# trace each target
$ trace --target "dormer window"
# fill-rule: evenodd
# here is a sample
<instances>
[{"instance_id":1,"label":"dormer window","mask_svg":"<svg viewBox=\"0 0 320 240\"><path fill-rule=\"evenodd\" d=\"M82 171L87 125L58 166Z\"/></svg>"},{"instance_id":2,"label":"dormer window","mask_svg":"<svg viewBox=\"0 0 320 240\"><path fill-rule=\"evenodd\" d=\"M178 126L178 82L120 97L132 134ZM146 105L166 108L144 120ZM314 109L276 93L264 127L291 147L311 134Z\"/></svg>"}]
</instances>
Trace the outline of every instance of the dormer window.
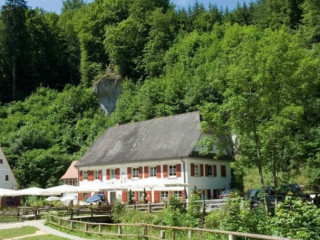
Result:
<instances>
[{"instance_id":1,"label":"dormer window","mask_svg":"<svg viewBox=\"0 0 320 240\"><path fill-rule=\"evenodd\" d=\"M4 159L0 158L0 164L3 164L3 160Z\"/></svg>"}]
</instances>

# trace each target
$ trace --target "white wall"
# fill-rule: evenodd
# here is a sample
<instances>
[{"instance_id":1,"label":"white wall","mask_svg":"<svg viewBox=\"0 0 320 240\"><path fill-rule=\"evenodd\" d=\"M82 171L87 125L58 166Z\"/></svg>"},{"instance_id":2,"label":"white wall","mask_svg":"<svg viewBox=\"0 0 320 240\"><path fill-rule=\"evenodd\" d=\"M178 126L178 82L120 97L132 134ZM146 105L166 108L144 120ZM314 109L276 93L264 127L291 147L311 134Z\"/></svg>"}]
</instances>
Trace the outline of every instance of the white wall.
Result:
<instances>
[{"instance_id":1,"label":"white wall","mask_svg":"<svg viewBox=\"0 0 320 240\"><path fill-rule=\"evenodd\" d=\"M17 183L11 170L6 158L3 153L1 147L0 149L0 188L11 189L16 189L17 187ZM6 174L8 177L8 182L6 179ZM2 164L1 162L2 159Z\"/></svg>"},{"instance_id":2,"label":"white wall","mask_svg":"<svg viewBox=\"0 0 320 240\"><path fill-rule=\"evenodd\" d=\"M98 180L89 181L85 180L79 182L80 186L90 185L93 182L101 183L108 191L108 197L109 201L111 192L116 192L116 197L121 200L122 196L122 190L126 189L134 191L141 191L145 188L146 191L151 191L153 196L154 191L179 191L186 190L188 195L193 190L195 185L199 189L211 189L212 191L211 197L213 194L213 189L226 189L230 187L231 178L230 161L219 161L207 159L193 158L188 158L184 159L176 159L156 160L141 162L135 162L128 164L118 164L105 166L83 167L78 170L85 171L97 171L102 170L102 181ZM127 167L135 168L142 167L144 172L144 166L156 166L161 165L161 178L154 177L150 177L150 171L148 172L149 176L148 178L144 178L144 173L142 179L137 178L129 179L127 177ZM217 165L217 177L207 177L205 176L201 177L191 176L190 164L192 163L203 164ZM175 165L177 164L181 164L181 177L169 176L166 178L163 177L163 165ZM120 167L120 179L114 179L106 180L106 169L115 169ZM227 176L225 177L221 177L220 166L225 164ZM169 166L168 171L169 173Z\"/></svg>"}]
</instances>

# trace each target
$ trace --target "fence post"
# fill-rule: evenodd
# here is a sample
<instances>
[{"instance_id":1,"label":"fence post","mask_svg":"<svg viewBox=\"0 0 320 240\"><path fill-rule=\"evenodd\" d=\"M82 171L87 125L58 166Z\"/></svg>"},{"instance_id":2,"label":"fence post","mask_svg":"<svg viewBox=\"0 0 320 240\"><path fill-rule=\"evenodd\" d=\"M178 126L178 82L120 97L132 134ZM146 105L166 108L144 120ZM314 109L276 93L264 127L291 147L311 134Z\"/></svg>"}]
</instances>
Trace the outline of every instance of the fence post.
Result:
<instances>
[{"instance_id":1,"label":"fence post","mask_svg":"<svg viewBox=\"0 0 320 240\"><path fill-rule=\"evenodd\" d=\"M118 225L118 235L122 235L122 229L121 225Z\"/></svg>"},{"instance_id":2,"label":"fence post","mask_svg":"<svg viewBox=\"0 0 320 240\"><path fill-rule=\"evenodd\" d=\"M175 229L172 229L172 240L175 240Z\"/></svg>"},{"instance_id":3,"label":"fence post","mask_svg":"<svg viewBox=\"0 0 320 240\"><path fill-rule=\"evenodd\" d=\"M188 232L188 239L192 239L192 230L189 229Z\"/></svg>"},{"instance_id":4,"label":"fence post","mask_svg":"<svg viewBox=\"0 0 320 240\"><path fill-rule=\"evenodd\" d=\"M98 225L99 229L99 233L102 233L102 228L101 224Z\"/></svg>"},{"instance_id":5,"label":"fence post","mask_svg":"<svg viewBox=\"0 0 320 240\"><path fill-rule=\"evenodd\" d=\"M151 213L151 203L149 201L148 206L148 212Z\"/></svg>"},{"instance_id":6,"label":"fence post","mask_svg":"<svg viewBox=\"0 0 320 240\"><path fill-rule=\"evenodd\" d=\"M148 239L147 236L148 232L147 234L147 226L145 225L143 225L143 233L144 239Z\"/></svg>"},{"instance_id":7,"label":"fence post","mask_svg":"<svg viewBox=\"0 0 320 240\"><path fill-rule=\"evenodd\" d=\"M73 220L73 209L71 209L70 214L70 219Z\"/></svg>"},{"instance_id":8,"label":"fence post","mask_svg":"<svg viewBox=\"0 0 320 240\"><path fill-rule=\"evenodd\" d=\"M88 228L88 224L86 222L84 226L85 227L85 231L87 234Z\"/></svg>"},{"instance_id":9,"label":"fence post","mask_svg":"<svg viewBox=\"0 0 320 240\"><path fill-rule=\"evenodd\" d=\"M236 240L236 236L235 236L231 234L229 234L229 236L228 240Z\"/></svg>"},{"instance_id":10,"label":"fence post","mask_svg":"<svg viewBox=\"0 0 320 240\"><path fill-rule=\"evenodd\" d=\"M61 218L59 216L58 221L59 227L61 224Z\"/></svg>"},{"instance_id":11,"label":"fence post","mask_svg":"<svg viewBox=\"0 0 320 240\"><path fill-rule=\"evenodd\" d=\"M165 230L161 230L160 233L160 239L165 239Z\"/></svg>"},{"instance_id":12,"label":"fence post","mask_svg":"<svg viewBox=\"0 0 320 240\"><path fill-rule=\"evenodd\" d=\"M73 229L73 221L70 221L70 227L72 231Z\"/></svg>"}]
</instances>

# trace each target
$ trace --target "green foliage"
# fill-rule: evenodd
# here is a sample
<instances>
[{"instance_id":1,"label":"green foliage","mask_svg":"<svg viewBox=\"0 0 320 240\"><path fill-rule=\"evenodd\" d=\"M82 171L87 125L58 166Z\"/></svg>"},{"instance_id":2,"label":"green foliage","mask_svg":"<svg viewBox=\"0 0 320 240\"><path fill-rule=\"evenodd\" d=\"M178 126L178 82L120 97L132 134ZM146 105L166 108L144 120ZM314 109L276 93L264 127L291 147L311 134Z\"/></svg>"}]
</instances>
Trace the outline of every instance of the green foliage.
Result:
<instances>
[{"instance_id":1,"label":"green foliage","mask_svg":"<svg viewBox=\"0 0 320 240\"><path fill-rule=\"evenodd\" d=\"M220 214L222 218L220 226L222 230L253 233L267 234L269 233L266 228L265 224L268 219L263 208L251 209L246 205L247 203L243 201L241 197L237 195L233 195L236 197L228 198L227 202L227 206L224 208ZM217 224L216 222L213 223Z\"/></svg>"},{"instance_id":2,"label":"green foliage","mask_svg":"<svg viewBox=\"0 0 320 240\"><path fill-rule=\"evenodd\" d=\"M295 199L291 197L287 197L285 201L279 204L276 211L275 216L270 219L269 223L271 232L275 235L280 236L297 239L301 239L305 240L310 239L320 239L319 235L320 231L320 210L316 206L312 204L307 202L303 202L299 199Z\"/></svg>"},{"instance_id":3,"label":"green foliage","mask_svg":"<svg viewBox=\"0 0 320 240\"><path fill-rule=\"evenodd\" d=\"M117 199L112 208L112 218L114 222L120 222L120 218L121 214L125 211L124 206L121 202Z\"/></svg>"},{"instance_id":4,"label":"green foliage","mask_svg":"<svg viewBox=\"0 0 320 240\"><path fill-rule=\"evenodd\" d=\"M69 86L61 93L45 88L40 88L24 102L18 102L10 104L5 107L0 107L3 109L0 128L1 133L0 141L19 183L20 187L26 187L30 185L38 185L41 187L53 186L59 184L60 179L72 160L81 156L87 148L98 136L105 129L108 120L98 108L97 102L90 89Z\"/></svg>"}]
</instances>

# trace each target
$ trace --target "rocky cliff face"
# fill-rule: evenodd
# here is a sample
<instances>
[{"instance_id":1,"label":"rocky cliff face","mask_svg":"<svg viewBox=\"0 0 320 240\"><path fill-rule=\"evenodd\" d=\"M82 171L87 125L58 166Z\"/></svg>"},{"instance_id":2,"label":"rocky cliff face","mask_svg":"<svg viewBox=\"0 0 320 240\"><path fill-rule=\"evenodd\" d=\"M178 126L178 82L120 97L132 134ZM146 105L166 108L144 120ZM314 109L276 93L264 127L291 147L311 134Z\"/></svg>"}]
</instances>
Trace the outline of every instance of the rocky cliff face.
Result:
<instances>
[{"instance_id":1,"label":"rocky cliff face","mask_svg":"<svg viewBox=\"0 0 320 240\"><path fill-rule=\"evenodd\" d=\"M116 101L120 94L122 89L121 86L123 81L122 77L118 74L111 72L109 72L105 74L105 75L98 79L98 81L94 84L93 89L94 92L97 96L101 107L107 115L109 115L115 110L116 106Z\"/></svg>"}]
</instances>

